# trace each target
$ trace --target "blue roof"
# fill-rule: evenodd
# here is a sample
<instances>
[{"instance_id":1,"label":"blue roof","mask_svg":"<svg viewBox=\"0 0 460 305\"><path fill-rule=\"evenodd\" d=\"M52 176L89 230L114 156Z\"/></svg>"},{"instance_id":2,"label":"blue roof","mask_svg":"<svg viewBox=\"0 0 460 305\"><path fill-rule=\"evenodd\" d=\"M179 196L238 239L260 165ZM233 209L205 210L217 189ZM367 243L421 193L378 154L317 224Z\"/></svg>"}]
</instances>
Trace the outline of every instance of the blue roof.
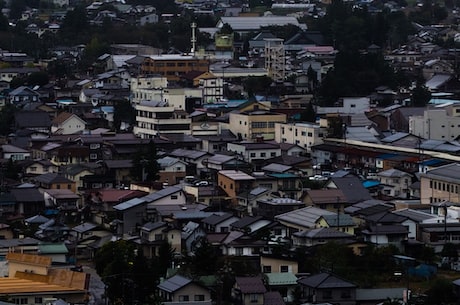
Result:
<instances>
[{"instance_id":1,"label":"blue roof","mask_svg":"<svg viewBox=\"0 0 460 305\"><path fill-rule=\"evenodd\" d=\"M380 185L380 182L376 180L365 180L367 181L363 181L362 183L365 188L369 188L374 187Z\"/></svg>"},{"instance_id":2,"label":"blue roof","mask_svg":"<svg viewBox=\"0 0 460 305\"><path fill-rule=\"evenodd\" d=\"M421 164L424 165L429 166L439 164L444 162L444 161L437 159L429 159L431 160L422 161Z\"/></svg>"}]
</instances>

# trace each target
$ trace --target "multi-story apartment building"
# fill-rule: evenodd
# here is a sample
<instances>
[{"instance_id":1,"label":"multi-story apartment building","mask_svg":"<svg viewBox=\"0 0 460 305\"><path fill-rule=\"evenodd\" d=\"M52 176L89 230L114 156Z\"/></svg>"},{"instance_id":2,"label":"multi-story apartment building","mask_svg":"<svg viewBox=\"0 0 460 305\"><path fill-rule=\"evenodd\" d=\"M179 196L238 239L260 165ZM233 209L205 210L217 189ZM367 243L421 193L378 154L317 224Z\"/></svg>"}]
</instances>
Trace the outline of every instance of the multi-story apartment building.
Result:
<instances>
[{"instance_id":1,"label":"multi-story apartment building","mask_svg":"<svg viewBox=\"0 0 460 305\"><path fill-rule=\"evenodd\" d=\"M135 104L139 103L140 101L147 100L164 101L164 96L167 90L168 84L167 78L159 75L151 75L153 76L132 78L130 83L131 97L131 102Z\"/></svg>"},{"instance_id":2,"label":"multi-story apartment building","mask_svg":"<svg viewBox=\"0 0 460 305\"><path fill-rule=\"evenodd\" d=\"M286 123L286 114L277 113L263 110L255 110L253 111L249 111L238 113L230 113L229 122L229 128L232 133L245 140L249 140L258 138L262 138L265 140L271 140L275 139L275 123Z\"/></svg>"},{"instance_id":3,"label":"multi-story apartment building","mask_svg":"<svg viewBox=\"0 0 460 305\"><path fill-rule=\"evenodd\" d=\"M314 145L323 144L323 138L326 132L326 128L321 127L317 124L305 123L289 123L285 124L279 123L275 123L275 141L279 143L284 143L295 144L305 149L309 154L311 151L311 147Z\"/></svg>"},{"instance_id":4,"label":"multi-story apartment building","mask_svg":"<svg viewBox=\"0 0 460 305\"><path fill-rule=\"evenodd\" d=\"M426 173L422 173L420 179L420 186L421 204L427 204L444 201L448 201L452 203L460 203L460 164L456 163L452 163L427 171Z\"/></svg>"},{"instance_id":5,"label":"multi-story apartment building","mask_svg":"<svg viewBox=\"0 0 460 305\"><path fill-rule=\"evenodd\" d=\"M452 141L460 135L460 103L448 103L450 104L440 105L433 109L426 109L423 116L411 116L409 120L409 133L428 139Z\"/></svg>"},{"instance_id":6,"label":"multi-story apartment building","mask_svg":"<svg viewBox=\"0 0 460 305\"><path fill-rule=\"evenodd\" d=\"M162 133L191 134L190 128L191 120L184 110L179 110L174 107L168 106L166 102L143 101L135 105L136 113L136 125L133 130L134 134L143 138L151 138Z\"/></svg>"},{"instance_id":7,"label":"multi-story apartment building","mask_svg":"<svg viewBox=\"0 0 460 305\"><path fill-rule=\"evenodd\" d=\"M160 55L153 55L145 58L141 66L141 73L146 74L158 74L168 79L168 81L178 81L181 75L194 71L207 72L209 69L209 60L196 57L195 56L178 54L164 54Z\"/></svg>"}]
</instances>

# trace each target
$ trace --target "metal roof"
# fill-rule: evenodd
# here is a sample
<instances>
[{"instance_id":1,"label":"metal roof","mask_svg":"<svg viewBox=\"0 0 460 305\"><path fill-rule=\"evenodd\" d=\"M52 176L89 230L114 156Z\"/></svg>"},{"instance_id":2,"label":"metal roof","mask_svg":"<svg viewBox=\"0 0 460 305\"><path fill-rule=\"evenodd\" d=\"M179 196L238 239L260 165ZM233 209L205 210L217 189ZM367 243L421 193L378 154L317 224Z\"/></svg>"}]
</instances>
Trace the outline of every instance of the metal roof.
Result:
<instances>
[{"instance_id":1,"label":"metal roof","mask_svg":"<svg viewBox=\"0 0 460 305\"><path fill-rule=\"evenodd\" d=\"M171 293L176 291L184 287L190 283L192 282L192 280L179 275L176 275L172 277L159 284L157 287L160 289Z\"/></svg>"},{"instance_id":2,"label":"metal roof","mask_svg":"<svg viewBox=\"0 0 460 305\"><path fill-rule=\"evenodd\" d=\"M116 210L123 211L139 205L146 202L143 198L134 198L127 201L114 206L112 207Z\"/></svg>"}]
</instances>

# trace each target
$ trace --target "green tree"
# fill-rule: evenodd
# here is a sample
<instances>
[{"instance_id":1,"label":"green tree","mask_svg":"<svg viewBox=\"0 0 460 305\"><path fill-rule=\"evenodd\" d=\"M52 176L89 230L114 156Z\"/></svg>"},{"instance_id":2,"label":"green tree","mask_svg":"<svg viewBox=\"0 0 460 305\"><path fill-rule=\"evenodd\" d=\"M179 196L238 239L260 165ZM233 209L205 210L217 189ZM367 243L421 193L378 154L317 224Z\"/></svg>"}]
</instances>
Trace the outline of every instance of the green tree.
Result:
<instances>
[{"instance_id":1,"label":"green tree","mask_svg":"<svg viewBox=\"0 0 460 305\"><path fill-rule=\"evenodd\" d=\"M130 303L133 298L133 288L134 288L132 276L133 265L135 260L135 246L124 240L106 243L101 249L96 252L95 258L96 270L102 280L107 286L106 294L112 304L117 300L120 300L124 303Z\"/></svg>"},{"instance_id":2,"label":"green tree","mask_svg":"<svg viewBox=\"0 0 460 305\"><path fill-rule=\"evenodd\" d=\"M41 86L45 85L49 83L49 78L48 73L43 71L38 71L40 72L34 72L32 73L28 76L26 81L28 86L37 86L35 85Z\"/></svg>"},{"instance_id":3,"label":"green tree","mask_svg":"<svg viewBox=\"0 0 460 305\"><path fill-rule=\"evenodd\" d=\"M300 119L301 121L310 122L316 122L316 114L314 110L312 102L310 102L305 110L302 111L300 115Z\"/></svg>"},{"instance_id":4,"label":"green tree","mask_svg":"<svg viewBox=\"0 0 460 305\"><path fill-rule=\"evenodd\" d=\"M163 276L165 275L167 270L171 265L173 260L174 250L173 248L172 250L171 244L165 240L166 241L163 241L159 248L158 258L159 266L159 273Z\"/></svg>"},{"instance_id":5,"label":"green tree","mask_svg":"<svg viewBox=\"0 0 460 305\"><path fill-rule=\"evenodd\" d=\"M11 104L6 104L0 111L0 135L7 135L13 132L13 126L15 114L18 110L17 107Z\"/></svg>"},{"instance_id":6,"label":"green tree","mask_svg":"<svg viewBox=\"0 0 460 305\"><path fill-rule=\"evenodd\" d=\"M150 141L145 147L137 152L133 158L133 166L131 170L131 176L135 179L142 181L148 180L149 181L154 181L158 180L160 167L157 161L158 157L156 147L154 142Z\"/></svg>"},{"instance_id":7,"label":"green tree","mask_svg":"<svg viewBox=\"0 0 460 305\"><path fill-rule=\"evenodd\" d=\"M131 127L136 121L136 111L129 101L126 100L115 103L114 108L114 114L113 121L114 127L117 132L120 132L121 123L123 122L128 123Z\"/></svg>"},{"instance_id":8,"label":"green tree","mask_svg":"<svg viewBox=\"0 0 460 305\"><path fill-rule=\"evenodd\" d=\"M194 250L194 254L189 262L187 267L191 270L192 274L196 276L203 275L210 275L216 273L220 267L219 256L215 248L204 238L202 238Z\"/></svg>"},{"instance_id":9,"label":"green tree","mask_svg":"<svg viewBox=\"0 0 460 305\"><path fill-rule=\"evenodd\" d=\"M422 84L421 82L417 82L416 87L413 89L411 97L411 102L413 106L418 107L423 107L427 105L431 98L431 94L427 87Z\"/></svg>"}]
</instances>

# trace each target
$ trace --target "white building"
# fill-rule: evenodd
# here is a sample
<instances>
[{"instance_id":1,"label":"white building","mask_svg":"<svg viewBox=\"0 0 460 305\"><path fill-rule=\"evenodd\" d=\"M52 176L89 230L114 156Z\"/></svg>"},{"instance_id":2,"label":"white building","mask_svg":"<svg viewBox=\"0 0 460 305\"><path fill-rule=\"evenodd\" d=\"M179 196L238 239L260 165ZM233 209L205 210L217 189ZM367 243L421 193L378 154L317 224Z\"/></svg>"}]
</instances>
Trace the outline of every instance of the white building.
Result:
<instances>
[{"instance_id":1,"label":"white building","mask_svg":"<svg viewBox=\"0 0 460 305\"><path fill-rule=\"evenodd\" d=\"M131 79L131 102L135 104L141 102L139 101L148 100L163 101L165 100L164 96L167 91L168 82L166 77L158 76L153 76L151 77L140 77Z\"/></svg>"},{"instance_id":2,"label":"white building","mask_svg":"<svg viewBox=\"0 0 460 305\"><path fill-rule=\"evenodd\" d=\"M409 120L409 133L428 139L451 141L458 137L460 134L460 103L451 103L437 106L433 109L424 110L424 116L411 116Z\"/></svg>"},{"instance_id":3,"label":"white building","mask_svg":"<svg viewBox=\"0 0 460 305\"><path fill-rule=\"evenodd\" d=\"M321 127L317 124L305 123L275 123L275 141L279 143L285 143L294 144L299 146L305 149L309 154L311 151L311 146L323 143L323 138L327 129Z\"/></svg>"},{"instance_id":4,"label":"white building","mask_svg":"<svg viewBox=\"0 0 460 305\"><path fill-rule=\"evenodd\" d=\"M339 100L334 107L317 107L317 114L328 114L332 113L343 114L356 114L363 113L370 109L370 98L366 97L344 97Z\"/></svg>"},{"instance_id":5,"label":"white building","mask_svg":"<svg viewBox=\"0 0 460 305\"><path fill-rule=\"evenodd\" d=\"M143 101L135 105L136 113L136 125L133 130L134 134L143 138L151 138L162 133L168 133L189 134L191 133L190 128L191 120L185 111L176 109L165 102Z\"/></svg>"}]
</instances>

